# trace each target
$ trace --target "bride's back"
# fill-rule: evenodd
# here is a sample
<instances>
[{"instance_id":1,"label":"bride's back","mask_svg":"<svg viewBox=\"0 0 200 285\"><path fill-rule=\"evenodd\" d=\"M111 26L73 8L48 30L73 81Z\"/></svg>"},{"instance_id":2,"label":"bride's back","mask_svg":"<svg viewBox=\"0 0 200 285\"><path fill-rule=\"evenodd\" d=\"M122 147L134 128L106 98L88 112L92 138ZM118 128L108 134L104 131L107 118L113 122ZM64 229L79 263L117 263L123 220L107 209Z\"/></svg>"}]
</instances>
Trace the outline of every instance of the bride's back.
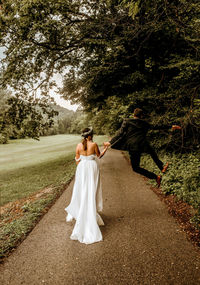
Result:
<instances>
[{"instance_id":1,"label":"bride's back","mask_svg":"<svg viewBox=\"0 0 200 285\"><path fill-rule=\"evenodd\" d=\"M78 150L80 155L83 155L88 156L94 154L98 154L96 153L97 145L97 144L90 140L87 140L87 148L88 149L84 150L84 146L83 143L79 143L78 146Z\"/></svg>"}]
</instances>

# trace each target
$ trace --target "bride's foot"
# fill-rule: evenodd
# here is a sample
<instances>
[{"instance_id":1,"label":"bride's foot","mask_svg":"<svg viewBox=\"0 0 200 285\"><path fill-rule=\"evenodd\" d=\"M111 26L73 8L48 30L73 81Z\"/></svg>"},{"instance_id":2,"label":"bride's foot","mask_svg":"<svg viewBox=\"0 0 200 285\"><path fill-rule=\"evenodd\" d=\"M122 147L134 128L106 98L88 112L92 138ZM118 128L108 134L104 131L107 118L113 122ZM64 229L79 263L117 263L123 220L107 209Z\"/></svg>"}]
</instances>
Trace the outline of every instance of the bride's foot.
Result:
<instances>
[{"instance_id":1,"label":"bride's foot","mask_svg":"<svg viewBox=\"0 0 200 285\"><path fill-rule=\"evenodd\" d=\"M104 223L101 217L98 213L96 213L97 223L99 226L103 226L104 224Z\"/></svg>"},{"instance_id":2,"label":"bride's foot","mask_svg":"<svg viewBox=\"0 0 200 285\"><path fill-rule=\"evenodd\" d=\"M66 218L66 222L69 222L73 220L73 218L69 213Z\"/></svg>"}]
</instances>

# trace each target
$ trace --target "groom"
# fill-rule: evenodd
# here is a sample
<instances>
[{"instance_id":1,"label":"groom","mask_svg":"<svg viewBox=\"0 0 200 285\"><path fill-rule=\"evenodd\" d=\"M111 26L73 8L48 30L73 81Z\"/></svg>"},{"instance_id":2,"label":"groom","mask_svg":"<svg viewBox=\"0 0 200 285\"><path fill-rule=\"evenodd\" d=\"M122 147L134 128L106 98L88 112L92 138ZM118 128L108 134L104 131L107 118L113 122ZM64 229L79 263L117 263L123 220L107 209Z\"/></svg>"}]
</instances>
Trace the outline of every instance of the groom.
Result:
<instances>
[{"instance_id":1,"label":"groom","mask_svg":"<svg viewBox=\"0 0 200 285\"><path fill-rule=\"evenodd\" d=\"M124 119L120 129L114 137L108 142L104 142L104 146L106 147L110 146L115 149L121 150L125 150L129 152L132 168L136 172L149 178L150 179L155 179L159 188L161 181L162 177L161 176L140 167L140 159L142 153L147 153L151 155L151 157L163 174L167 170L168 166L168 162L165 166L163 163L158 157L156 153L149 143L146 137L147 133L149 129L169 129L169 127L167 126L160 127L152 126L147 122L143 120L144 115L142 109L136 108L133 114L133 118L128 119ZM172 130L181 129L181 127L176 125L172 125Z\"/></svg>"}]
</instances>

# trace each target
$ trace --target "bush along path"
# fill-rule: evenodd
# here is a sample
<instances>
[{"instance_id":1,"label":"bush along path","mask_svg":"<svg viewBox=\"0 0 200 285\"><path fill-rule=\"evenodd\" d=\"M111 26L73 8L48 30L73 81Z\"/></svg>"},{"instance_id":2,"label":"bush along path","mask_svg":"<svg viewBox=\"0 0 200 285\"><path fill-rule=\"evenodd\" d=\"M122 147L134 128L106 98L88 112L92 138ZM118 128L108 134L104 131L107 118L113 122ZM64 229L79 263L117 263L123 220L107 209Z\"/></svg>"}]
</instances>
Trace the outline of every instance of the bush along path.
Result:
<instances>
[{"instance_id":1,"label":"bush along path","mask_svg":"<svg viewBox=\"0 0 200 285\"><path fill-rule=\"evenodd\" d=\"M200 160L197 155L197 153L192 154L171 154L169 153L165 154L161 153L159 156L161 160L165 162L169 161L169 167L166 173L162 177L161 189L158 189L152 186L151 188L167 205L170 213L175 217L180 224L182 229L187 233L189 239L198 246L200 247L200 177L199 173L200 169ZM158 169L152 160L150 156L146 155L142 156L141 164L142 166L158 174ZM149 183L153 184L150 180Z\"/></svg>"}]
</instances>

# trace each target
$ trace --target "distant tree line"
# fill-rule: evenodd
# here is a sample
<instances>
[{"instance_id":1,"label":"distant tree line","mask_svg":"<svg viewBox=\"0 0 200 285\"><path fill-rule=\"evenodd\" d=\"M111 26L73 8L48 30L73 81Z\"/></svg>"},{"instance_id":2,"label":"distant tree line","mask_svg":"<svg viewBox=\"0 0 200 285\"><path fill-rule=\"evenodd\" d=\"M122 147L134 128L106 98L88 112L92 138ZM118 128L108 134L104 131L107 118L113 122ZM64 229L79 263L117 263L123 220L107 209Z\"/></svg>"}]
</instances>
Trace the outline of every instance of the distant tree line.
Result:
<instances>
[{"instance_id":1,"label":"distant tree line","mask_svg":"<svg viewBox=\"0 0 200 285\"><path fill-rule=\"evenodd\" d=\"M64 108L49 102L48 98L46 98L35 100L31 97L27 101L22 97L12 95L11 92L4 90L0 90L0 143L4 144L8 142L9 139L17 139L30 137L39 140L40 136L52 135L61 134L80 133L82 128L85 121L83 118L87 117L79 110L75 112Z\"/></svg>"},{"instance_id":2,"label":"distant tree line","mask_svg":"<svg viewBox=\"0 0 200 285\"><path fill-rule=\"evenodd\" d=\"M48 129L43 131L42 135L48 135L67 134L80 134L82 130L88 122L87 117L82 110L78 110L75 112L71 110L69 110L58 105L52 105L53 110L57 111L57 116L54 117L54 121L53 126L52 126Z\"/></svg>"}]
</instances>

